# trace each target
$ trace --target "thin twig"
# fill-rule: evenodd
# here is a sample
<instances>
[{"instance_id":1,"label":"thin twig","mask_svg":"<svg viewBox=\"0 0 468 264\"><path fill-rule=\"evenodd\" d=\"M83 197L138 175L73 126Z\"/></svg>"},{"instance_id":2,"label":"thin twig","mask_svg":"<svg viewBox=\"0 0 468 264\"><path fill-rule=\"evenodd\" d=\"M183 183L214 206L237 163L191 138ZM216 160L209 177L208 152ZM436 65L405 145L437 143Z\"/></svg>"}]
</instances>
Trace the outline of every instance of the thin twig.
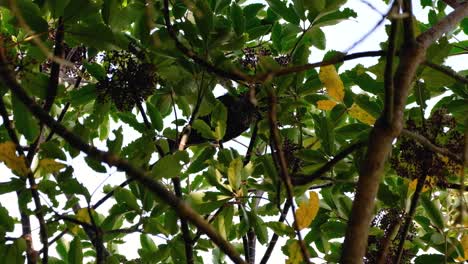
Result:
<instances>
[{"instance_id":1,"label":"thin twig","mask_svg":"<svg viewBox=\"0 0 468 264\"><path fill-rule=\"evenodd\" d=\"M270 241L264 254L260 262L260 264L266 264L271 256L272 253L276 245L277 241L279 237L278 234L274 233L270 240ZM288 199L285 203L281 212L282 212L277 222L282 223L283 223L291 206L290 202Z\"/></svg>"},{"instance_id":2,"label":"thin twig","mask_svg":"<svg viewBox=\"0 0 468 264\"><path fill-rule=\"evenodd\" d=\"M27 260L28 264L35 263L37 262L37 252L34 250L32 237L31 232L31 225L29 216L22 206L18 206L19 208L22 230L22 236L26 242L26 252ZM6 129L9 136L13 143L15 143L17 151L20 155L24 156L23 149L20 147L19 140L13 127L9 119L9 116L6 108L4 104L3 98L0 98L0 113L3 120L3 124ZM25 186L26 182L24 178L20 178L24 184L23 188L16 190L18 201L22 195L22 192L26 190ZM0 48L0 53L3 52Z\"/></svg>"},{"instance_id":3,"label":"thin twig","mask_svg":"<svg viewBox=\"0 0 468 264\"><path fill-rule=\"evenodd\" d=\"M402 135L412 139L424 146L426 148L436 153L438 153L448 157L457 162L461 164L463 163L462 158L460 157L456 154L445 148L440 147L432 143L430 140L423 136L411 131L407 129L403 129L401 133Z\"/></svg>"},{"instance_id":4,"label":"thin twig","mask_svg":"<svg viewBox=\"0 0 468 264\"><path fill-rule=\"evenodd\" d=\"M292 178L292 183L295 185L304 185L309 183L317 179L324 174L332 169L337 163L345 158L354 151L363 147L366 145L366 141L359 141L350 145L344 149L336 155L332 159L322 166L312 174L308 175L294 175Z\"/></svg>"},{"instance_id":5,"label":"thin twig","mask_svg":"<svg viewBox=\"0 0 468 264\"><path fill-rule=\"evenodd\" d=\"M291 178L289 174L287 161L284 154L283 150L280 136L279 131L277 125L277 99L274 91L270 87L269 92L269 101L270 107L269 111L270 131L271 138L276 151L272 154L277 156L277 160L279 163L280 173L282 180L285 185L287 195L287 199L290 203L292 208L294 221L293 226L297 236L303 258L306 263L310 263L310 257L307 249L302 238L298 225L295 212L293 186Z\"/></svg>"},{"instance_id":6,"label":"thin twig","mask_svg":"<svg viewBox=\"0 0 468 264\"><path fill-rule=\"evenodd\" d=\"M425 61L424 64L425 65L433 69L443 73L448 76L459 82L464 84L468 84L468 78L457 73L457 72L446 66L436 64L429 61Z\"/></svg>"}]
</instances>

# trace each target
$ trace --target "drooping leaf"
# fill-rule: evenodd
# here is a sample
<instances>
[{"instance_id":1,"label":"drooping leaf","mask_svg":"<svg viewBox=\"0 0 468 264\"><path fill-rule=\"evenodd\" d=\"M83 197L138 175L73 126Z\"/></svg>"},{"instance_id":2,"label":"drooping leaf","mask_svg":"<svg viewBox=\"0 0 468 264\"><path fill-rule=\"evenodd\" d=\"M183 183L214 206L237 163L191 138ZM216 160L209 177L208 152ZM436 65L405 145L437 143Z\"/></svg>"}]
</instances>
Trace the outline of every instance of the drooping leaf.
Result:
<instances>
[{"instance_id":1,"label":"drooping leaf","mask_svg":"<svg viewBox=\"0 0 468 264\"><path fill-rule=\"evenodd\" d=\"M15 143L14 143L10 141L6 142L0 143L0 161L4 162L7 167L20 176L25 177L30 171L29 167L27 165L26 160L24 156L17 156L16 153L16 147Z\"/></svg>"},{"instance_id":2,"label":"drooping leaf","mask_svg":"<svg viewBox=\"0 0 468 264\"><path fill-rule=\"evenodd\" d=\"M304 201L299 204L299 208L295 211L296 216L297 224L298 229L301 230L309 226L317 214L318 213L319 205L319 201L318 194L315 192L309 192L309 199L308 201Z\"/></svg>"},{"instance_id":3,"label":"drooping leaf","mask_svg":"<svg viewBox=\"0 0 468 264\"><path fill-rule=\"evenodd\" d=\"M342 102L344 97L344 86L342 81L340 77L336 71L336 69L334 65L328 65L320 68L320 72L319 75L320 80L324 85L327 90L328 95L339 102Z\"/></svg>"},{"instance_id":4,"label":"drooping leaf","mask_svg":"<svg viewBox=\"0 0 468 264\"><path fill-rule=\"evenodd\" d=\"M68 255L68 263L73 264L82 264L83 262L83 251L82 244L80 238L76 236L72 241L70 244Z\"/></svg>"}]
</instances>

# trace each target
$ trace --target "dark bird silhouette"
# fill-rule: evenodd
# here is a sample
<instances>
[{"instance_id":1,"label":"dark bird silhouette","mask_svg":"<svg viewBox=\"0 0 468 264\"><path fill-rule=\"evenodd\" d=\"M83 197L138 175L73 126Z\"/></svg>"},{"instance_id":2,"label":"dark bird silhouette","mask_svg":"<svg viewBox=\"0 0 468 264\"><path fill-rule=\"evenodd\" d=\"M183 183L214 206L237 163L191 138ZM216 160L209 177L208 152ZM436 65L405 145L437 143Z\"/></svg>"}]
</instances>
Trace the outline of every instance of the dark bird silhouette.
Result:
<instances>
[{"instance_id":1,"label":"dark bird silhouette","mask_svg":"<svg viewBox=\"0 0 468 264\"><path fill-rule=\"evenodd\" d=\"M259 113L256 107L251 102L248 93L238 96L227 94L221 96L217 98L227 109L226 132L221 142L226 142L239 136L249 128L252 123L259 117ZM214 140L205 138L195 130L192 129L186 144L188 146L212 141ZM209 125L211 124L210 115L207 115L199 118ZM171 149L177 148L174 141L170 141ZM211 130L215 130L213 126Z\"/></svg>"}]
</instances>

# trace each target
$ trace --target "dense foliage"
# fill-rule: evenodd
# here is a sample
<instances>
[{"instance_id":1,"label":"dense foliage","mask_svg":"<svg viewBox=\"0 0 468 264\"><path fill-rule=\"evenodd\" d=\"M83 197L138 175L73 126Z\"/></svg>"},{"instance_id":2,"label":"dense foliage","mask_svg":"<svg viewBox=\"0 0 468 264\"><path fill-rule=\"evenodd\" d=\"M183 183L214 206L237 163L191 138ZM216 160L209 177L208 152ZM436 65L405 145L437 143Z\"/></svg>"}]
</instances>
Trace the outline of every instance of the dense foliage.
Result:
<instances>
[{"instance_id":1,"label":"dense foliage","mask_svg":"<svg viewBox=\"0 0 468 264\"><path fill-rule=\"evenodd\" d=\"M381 50L349 54L328 49L325 31L343 21L360 16L360 11L346 7L347 0L267 0L263 1L223 0L0 0L0 115L0 159L7 168L0 178L0 263L188 263L225 263L226 256L236 263L275 262L281 254L290 263L316 262L341 263L446 263L468 259L468 230L466 180L468 91L468 70L456 72L443 64L448 57L466 56L468 41L458 39L468 33L468 5L464 1L418 0L429 23L418 21L412 13L412 1L383 1L389 6L378 27L385 27L388 37L380 42ZM358 65L343 71L339 66L364 57L378 57L377 63L370 67ZM106 184L106 173L114 178L113 165L127 178L119 185ZM323 59L311 56L312 49L325 51ZM133 246L138 253L138 259L127 257ZM95 176L83 172L83 165L95 171ZM104 183L95 190L89 179ZM78 167L76 161L84 156L84 162ZM3 197L16 197L13 204ZM139 243L128 239L139 235ZM321 61L310 64L311 57Z\"/></svg>"}]
</instances>

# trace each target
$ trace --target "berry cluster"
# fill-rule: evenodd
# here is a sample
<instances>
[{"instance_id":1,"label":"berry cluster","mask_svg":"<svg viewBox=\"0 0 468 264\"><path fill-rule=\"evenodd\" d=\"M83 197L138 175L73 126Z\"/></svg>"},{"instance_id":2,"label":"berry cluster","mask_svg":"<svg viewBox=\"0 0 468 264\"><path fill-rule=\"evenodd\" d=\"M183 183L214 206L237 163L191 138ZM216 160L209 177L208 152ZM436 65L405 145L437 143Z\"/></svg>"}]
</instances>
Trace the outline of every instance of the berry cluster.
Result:
<instances>
[{"instance_id":1,"label":"berry cluster","mask_svg":"<svg viewBox=\"0 0 468 264\"><path fill-rule=\"evenodd\" d=\"M246 69L248 70L255 69L259 61L260 57L268 56L272 56L272 51L263 47L258 47L260 48L247 48L243 49L244 56L240 61L241 65ZM286 66L290 63L291 59L289 55L279 55L281 56L273 57L278 64L282 66Z\"/></svg>"},{"instance_id":2,"label":"berry cluster","mask_svg":"<svg viewBox=\"0 0 468 264\"><path fill-rule=\"evenodd\" d=\"M457 175L460 170L460 164L442 155L431 152L415 141L406 137L400 137L397 144L398 149L398 153L391 158L391 166L396 171L399 176L410 179L415 179L424 174L430 176L435 177L436 181L436 185L443 186L446 184L447 172ZM454 118L446 113L446 109L441 109L434 112L424 125L419 125L413 120L409 120L406 125L407 129L425 137L436 145L445 148L454 153L462 153L463 143L463 135L458 131L454 129L456 125Z\"/></svg>"},{"instance_id":3,"label":"berry cluster","mask_svg":"<svg viewBox=\"0 0 468 264\"><path fill-rule=\"evenodd\" d=\"M368 239L368 249L363 263L377 263L380 254L383 248L386 239L390 236L392 236L393 229L398 227L402 220L406 218L406 214L402 210L395 208L390 208L386 209L383 209L378 212L371 223L371 227L376 227L384 231L383 235L379 236L374 235L370 235ZM387 252L385 263L393 263L398 249L398 245L403 235L402 230L400 229L394 239L389 242L391 243ZM402 258L400 263L408 263L412 257L412 251L404 249L403 251ZM409 231L405 240L411 241L415 238L416 230L414 224L411 224Z\"/></svg>"},{"instance_id":4,"label":"berry cluster","mask_svg":"<svg viewBox=\"0 0 468 264\"><path fill-rule=\"evenodd\" d=\"M104 58L104 64L107 71L107 78L99 81L96 86L98 93L98 100L103 101L111 100L115 105L119 111L131 111L135 104L141 102L154 93L156 85L157 79L154 65L149 63L142 62L134 55L126 51L111 51L106 54Z\"/></svg>"}]
</instances>

